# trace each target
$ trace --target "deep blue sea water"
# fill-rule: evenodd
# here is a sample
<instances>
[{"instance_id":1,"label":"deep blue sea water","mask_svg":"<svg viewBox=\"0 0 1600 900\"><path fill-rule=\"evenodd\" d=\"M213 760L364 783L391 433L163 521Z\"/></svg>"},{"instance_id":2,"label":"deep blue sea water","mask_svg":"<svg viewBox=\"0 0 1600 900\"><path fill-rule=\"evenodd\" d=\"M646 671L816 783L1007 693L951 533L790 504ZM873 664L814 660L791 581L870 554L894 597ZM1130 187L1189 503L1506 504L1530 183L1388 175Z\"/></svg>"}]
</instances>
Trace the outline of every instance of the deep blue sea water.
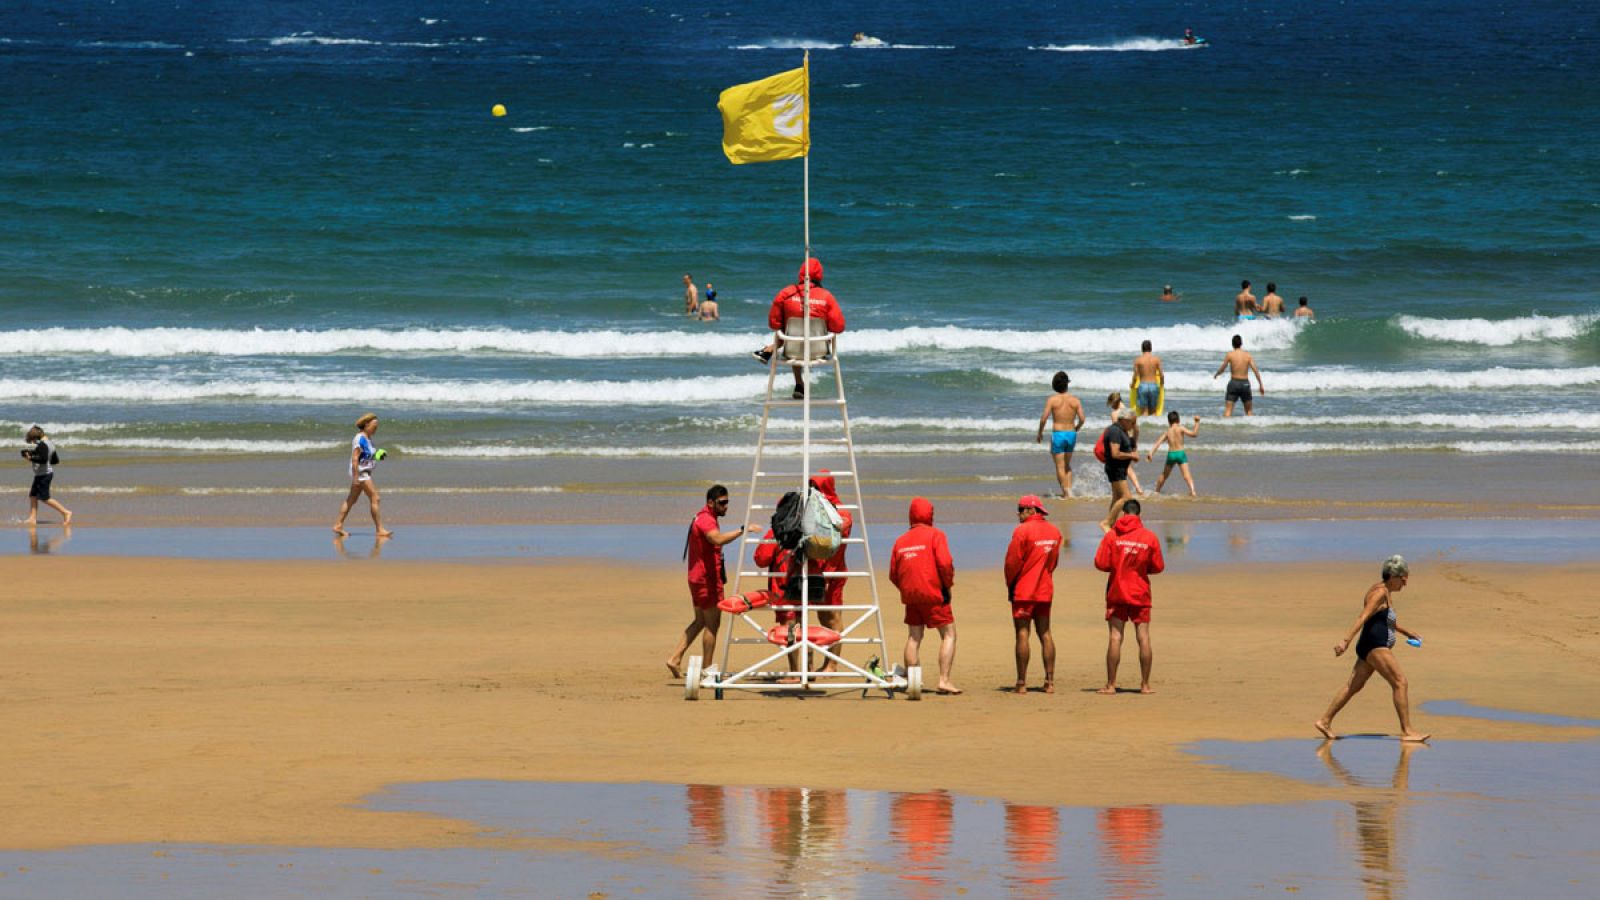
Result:
<instances>
[{"instance_id":1,"label":"deep blue sea water","mask_svg":"<svg viewBox=\"0 0 1600 900\"><path fill-rule=\"evenodd\" d=\"M1051 372L1065 368L1097 417L1145 337L1168 362L1170 407L1214 418L1222 404L1214 372L1234 332L1258 355L1269 388L1253 421L1207 427L1204 452L1508 452L1537 445L1600 453L1600 129L1593 114L1600 16L1563 2L1001 3L724 3L619 7L603 3L227 2L12 4L0 36L0 428L46 421L75 453L300 452L326 447L337 465L350 420L367 408L385 415L385 439L401 451L492 457L557 453L640 455L751 446L763 373L747 356L763 339L765 306L801 261L801 163L730 166L719 149L718 91L798 65L809 47L813 77L812 236L851 323L842 351L863 451L1026 451ZM1230 323L1231 300L1242 278L1312 302L1316 324ZM716 283L725 318L714 325L684 320L680 277ZM1187 25L1211 42L1195 51L1174 40ZM891 44L875 50L847 46L858 30ZM1165 282L1184 295L1177 305L1154 301Z\"/></svg>"}]
</instances>

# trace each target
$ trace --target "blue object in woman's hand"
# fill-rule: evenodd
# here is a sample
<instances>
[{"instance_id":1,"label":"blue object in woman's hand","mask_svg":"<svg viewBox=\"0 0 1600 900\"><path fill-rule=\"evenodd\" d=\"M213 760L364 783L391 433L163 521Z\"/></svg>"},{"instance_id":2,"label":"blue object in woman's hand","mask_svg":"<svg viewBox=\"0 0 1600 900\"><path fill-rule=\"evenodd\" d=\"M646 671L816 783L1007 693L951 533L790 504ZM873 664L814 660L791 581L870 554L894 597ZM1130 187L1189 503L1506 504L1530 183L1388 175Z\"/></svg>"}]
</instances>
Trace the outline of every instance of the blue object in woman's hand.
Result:
<instances>
[{"instance_id":1,"label":"blue object in woman's hand","mask_svg":"<svg viewBox=\"0 0 1600 900\"><path fill-rule=\"evenodd\" d=\"M1414 647L1422 647L1422 641L1420 637L1412 637L1407 639L1408 644Z\"/></svg>"}]
</instances>

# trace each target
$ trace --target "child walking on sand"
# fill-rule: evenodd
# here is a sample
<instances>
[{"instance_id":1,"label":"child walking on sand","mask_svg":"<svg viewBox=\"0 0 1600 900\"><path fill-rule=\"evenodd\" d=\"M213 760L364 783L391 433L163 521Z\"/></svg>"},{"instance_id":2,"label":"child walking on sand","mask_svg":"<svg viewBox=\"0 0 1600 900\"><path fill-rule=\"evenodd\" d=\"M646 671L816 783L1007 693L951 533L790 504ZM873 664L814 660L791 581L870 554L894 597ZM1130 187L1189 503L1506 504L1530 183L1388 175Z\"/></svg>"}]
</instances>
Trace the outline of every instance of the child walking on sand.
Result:
<instances>
[{"instance_id":1,"label":"child walking on sand","mask_svg":"<svg viewBox=\"0 0 1600 900\"><path fill-rule=\"evenodd\" d=\"M1113 423L1119 422L1118 413L1125 405L1119 392L1111 392L1106 401L1106 405L1110 409ZM1132 419L1123 424L1136 453L1139 433L1137 414ZM1131 464L1127 470L1128 479L1133 492L1141 496L1146 493L1142 487Z\"/></svg>"},{"instance_id":2,"label":"child walking on sand","mask_svg":"<svg viewBox=\"0 0 1600 900\"><path fill-rule=\"evenodd\" d=\"M70 525L73 514L58 501L51 498L51 484L53 480L53 466L59 462L59 458L42 428L36 424L25 433L25 442L30 447L21 451L21 456L32 464L33 478L29 494L29 514L24 524L30 526L36 525L38 505L43 502L63 515L63 525Z\"/></svg>"},{"instance_id":3,"label":"child walking on sand","mask_svg":"<svg viewBox=\"0 0 1600 900\"><path fill-rule=\"evenodd\" d=\"M1192 497L1197 495L1187 459L1185 444L1185 437L1197 437L1201 417L1196 414L1193 418L1194 424L1192 429L1182 426L1180 422L1180 414L1175 410L1169 412L1167 418L1169 426L1165 432L1156 442L1147 455L1147 459L1153 461L1154 454L1164 444L1169 445L1163 470L1155 487L1155 492L1159 494L1174 467L1178 467Z\"/></svg>"}]
</instances>

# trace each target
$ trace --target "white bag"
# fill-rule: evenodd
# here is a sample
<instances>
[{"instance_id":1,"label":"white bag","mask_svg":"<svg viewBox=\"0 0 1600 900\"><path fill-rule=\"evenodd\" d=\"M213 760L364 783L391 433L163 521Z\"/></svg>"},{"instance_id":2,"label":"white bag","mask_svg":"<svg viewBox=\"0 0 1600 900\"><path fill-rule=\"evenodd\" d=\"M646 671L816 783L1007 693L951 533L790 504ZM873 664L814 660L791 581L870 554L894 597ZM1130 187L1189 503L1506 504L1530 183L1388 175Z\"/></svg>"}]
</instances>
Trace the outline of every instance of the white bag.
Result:
<instances>
[{"instance_id":1,"label":"white bag","mask_svg":"<svg viewBox=\"0 0 1600 900\"><path fill-rule=\"evenodd\" d=\"M831 502L814 486L808 489L802 521L802 531L806 538L805 545L807 557L814 560L823 560L831 557L840 547L843 520Z\"/></svg>"}]
</instances>

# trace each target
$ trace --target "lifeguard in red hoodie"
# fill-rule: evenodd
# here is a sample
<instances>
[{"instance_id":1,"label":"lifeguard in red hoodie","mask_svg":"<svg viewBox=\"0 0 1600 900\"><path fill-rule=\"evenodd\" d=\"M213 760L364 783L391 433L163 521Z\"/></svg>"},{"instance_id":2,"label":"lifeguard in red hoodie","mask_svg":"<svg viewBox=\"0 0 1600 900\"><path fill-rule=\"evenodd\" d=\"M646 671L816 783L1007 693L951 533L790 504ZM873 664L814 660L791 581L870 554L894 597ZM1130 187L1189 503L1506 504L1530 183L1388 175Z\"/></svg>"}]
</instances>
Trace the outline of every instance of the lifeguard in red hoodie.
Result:
<instances>
[{"instance_id":1,"label":"lifeguard in red hoodie","mask_svg":"<svg viewBox=\"0 0 1600 900\"><path fill-rule=\"evenodd\" d=\"M1030 622L1039 636L1044 667L1044 693L1054 693L1055 646L1050 629L1050 611L1053 598L1053 573L1057 565L1063 540L1061 532L1046 520L1048 513L1037 495L1025 495L1019 499L1017 510L1018 523L1007 551L1004 568L1016 637L1016 657L1017 677L1014 693L1026 694L1026 678L1030 655L1029 636Z\"/></svg>"},{"instance_id":2,"label":"lifeguard in red hoodie","mask_svg":"<svg viewBox=\"0 0 1600 900\"><path fill-rule=\"evenodd\" d=\"M910 529L895 542L891 555L890 580L900 591L909 633L903 660L907 669L920 664L920 644L926 625L936 628L940 636L938 693L957 694L963 693L950 680L956 640L951 603L954 569L945 533L933 526L934 508L930 501L918 496L911 501L909 511Z\"/></svg>"},{"instance_id":3,"label":"lifeguard in red hoodie","mask_svg":"<svg viewBox=\"0 0 1600 900\"><path fill-rule=\"evenodd\" d=\"M1104 535L1095 555L1095 568L1109 573L1106 588L1106 618L1109 632L1106 662L1107 683L1098 693L1114 694L1126 622L1133 622L1139 649L1142 684L1141 693L1153 693L1150 683L1153 655L1149 629L1152 596L1149 575L1164 572L1164 562L1158 538L1143 525L1139 517L1142 507L1136 499L1129 499L1111 531Z\"/></svg>"},{"instance_id":4,"label":"lifeguard in red hoodie","mask_svg":"<svg viewBox=\"0 0 1600 900\"><path fill-rule=\"evenodd\" d=\"M812 605L825 608L818 611L818 621L823 627L838 630L842 627L843 614L839 611L824 609L842 605L846 578L827 578L824 596L820 598L814 596L809 598ZM849 510L838 509L841 503L834 479L828 469L821 469L809 481L837 510L842 521L840 529L841 538L850 537L853 529L853 518ZM825 560L811 563L810 571L817 574L847 571L846 556L848 544L841 543L835 553ZM819 671L837 671L837 663L822 656L825 661Z\"/></svg>"},{"instance_id":5,"label":"lifeguard in red hoodie","mask_svg":"<svg viewBox=\"0 0 1600 900\"><path fill-rule=\"evenodd\" d=\"M769 312L769 328L781 334L785 331L788 319L805 316L823 319L829 334L838 334L846 330L846 322L839 303L829 290L822 286L824 270L821 261L812 257L799 271L796 282L780 290L773 300ZM795 381L793 399L803 399L805 387L803 369L797 366L793 370ZM769 363L773 353L782 346L782 338L775 343L754 352L754 356L763 363ZM807 285L809 281L809 310L806 309Z\"/></svg>"}]
</instances>

